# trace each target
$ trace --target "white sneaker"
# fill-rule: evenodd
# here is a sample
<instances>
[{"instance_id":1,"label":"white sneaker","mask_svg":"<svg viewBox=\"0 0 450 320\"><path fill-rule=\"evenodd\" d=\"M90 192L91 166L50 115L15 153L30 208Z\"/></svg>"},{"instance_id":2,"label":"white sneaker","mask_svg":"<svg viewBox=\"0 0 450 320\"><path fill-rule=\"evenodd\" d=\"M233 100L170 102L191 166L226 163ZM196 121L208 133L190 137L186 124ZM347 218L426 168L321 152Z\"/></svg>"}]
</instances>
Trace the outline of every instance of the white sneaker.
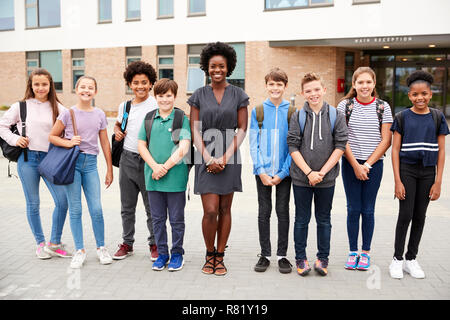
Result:
<instances>
[{"instance_id":1,"label":"white sneaker","mask_svg":"<svg viewBox=\"0 0 450 320\"><path fill-rule=\"evenodd\" d=\"M408 273L414 278L421 279L425 278L425 276L424 272L417 261L415 259L413 260L406 260L403 266L403 270Z\"/></svg>"},{"instance_id":2,"label":"white sneaker","mask_svg":"<svg viewBox=\"0 0 450 320\"><path fill-rule=\"evenodd\" d=\"M101 247L97 249L97 255L99 259L101 264L105 265L107 264L111 264L112 262L112 258L105 247Z\"/></svg>"},{"instance_id":3,"label":"white sneaker","mask_svg":"<svg viewBox=\"0 0 450 320\"><path fill-rule=\"evenodd\" d=\"M74 269L78 269L82 267L83 264L86 259L86 252L83 252L81 249L76 252L71 261L70 267Z\"/></svg>"},{"instance_id":4,"label":"white sneaker","mask_svg":"<svg viewBox=\"0 0 450 320\"><path fill-rule=\"evenodd\" d=\"M47 254L46 249L45 251L46 246L44 242L40 244L39 244L36 250L36 254L39 259L49 259L52 257L48 252Z\"/></svg>"},{"instance_id":5,"label":"white sneaker","mask_svg":"<svg viewBox=\"0 0 450 320\"><path fill-rule=\"evenodd\" d=\"M403 277L403 269L402 271L403 264L403 260L398 260L394 257L389 267L389 271L392 278L397 279L402 279Z\"/></svg>"}]
</instances>

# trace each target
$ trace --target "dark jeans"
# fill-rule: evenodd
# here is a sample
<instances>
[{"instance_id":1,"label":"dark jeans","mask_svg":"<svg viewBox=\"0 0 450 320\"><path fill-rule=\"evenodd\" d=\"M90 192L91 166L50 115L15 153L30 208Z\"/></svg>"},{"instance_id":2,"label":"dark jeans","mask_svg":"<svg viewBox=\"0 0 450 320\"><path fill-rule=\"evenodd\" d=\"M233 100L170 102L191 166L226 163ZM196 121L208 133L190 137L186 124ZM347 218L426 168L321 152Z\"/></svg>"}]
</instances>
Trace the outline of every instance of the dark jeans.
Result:
<instances>
[{"instance_id":1,"label":"dark jeans","mask_svg":"<svg viewBox=\"0 0 450 320\"><path fill-rule=\"evenodd\" d=\"M312 200L314 195L315 218L317 225L317 244L318 248L317 259L328 261L330 249L331 227L331 212L335 186L326 188L304 187L293 185L294 196L296 209L294 229L294 237L296 260L307 260L306 252L308 232L308 227L311 217Z\"/></svg>"},{"instance_id":2,"label":"dark jeans","mask_svg":"<svg viewBox=\"0 0 450 320\"><path fill-rule=\"evenodd\" d=\"M405 256L407 260L412 260L416 258L425 222L426 212L429 202L429 192L435 180L435 167L425 167L420 164L411 165L411 164L400 163L400 178L405 188L406 200L399 200L399 214L396 227L395 240L395 251L394 256L399 260L403 260L403 255L408 228L411 222L410 235L408 245L408 250Z\"/></svg>"},{"instance_id":3,"label":"dark jeans","mask_svg":"<svg viewBox=\"0 0 450 320\"><path fill-rule=\"evenodd\" d=\"M256 179L258 196L258 222L259 238L261 249L261 255L267 257L271 257L270 225L270 220L272 209L272 187L263 184L259 176L255 175ZM291 183L291 177L286 177L275 187L276 191L276 198L275 209L278 220L278 239L277 256L287 256L289 226L289 207Z\"/></svg>"},{"instance_id":4,"label":"dark jeans","mask_svg":"<svg viewBox=\"0 0 450 320\"><path fill-rule=\"evenodd\" d=\"M135 215L139 192L141 193L147 217L147 227L149 231L148 241L149 245L155 244L151 213L145 184L144 169L145 162L138 154L125 150L124 149L120 159L119 176L119 182L121 202L121 212L123 231L123 240L125 244L133 246L134 241L136 215Z\"/></svg>"},{"instance_id":5,"label":"dark jeans","mask_svg":"<svg viewBox=\"0 0 450 320\"><path fill-rule=\"evenodd\" d=\"M184 212L186 202L185 197L185 192L168 192L148 191L148 195L152 214L153 228L155 234L156 246L157 244L159 254L168 255L169 253L167 241L167 230L166 230L167 214L169 217L172 233L172 245L171 254L177 253L180 254L184 254L183 243L185 229Z\"/></svg>"},{"instance_id":6,"label":"dark jeans","mask_svg":"<svg viewBox=\"0 0 450 320\"><path fill-rule=\"evenodd\" d=\"M362 250L366 251L370 251L374 228L375 221L374 214L376 200L383 173L383 160L378 160L372 167L369 173L369 180L363 181L356 178L353 168L343 156L342 161L342 176L347 202L347 229L350 251L358 251L359 222L362 215ZM358 160L359 163L362 164L366 161Z\"/></svg>"}]
</instances>

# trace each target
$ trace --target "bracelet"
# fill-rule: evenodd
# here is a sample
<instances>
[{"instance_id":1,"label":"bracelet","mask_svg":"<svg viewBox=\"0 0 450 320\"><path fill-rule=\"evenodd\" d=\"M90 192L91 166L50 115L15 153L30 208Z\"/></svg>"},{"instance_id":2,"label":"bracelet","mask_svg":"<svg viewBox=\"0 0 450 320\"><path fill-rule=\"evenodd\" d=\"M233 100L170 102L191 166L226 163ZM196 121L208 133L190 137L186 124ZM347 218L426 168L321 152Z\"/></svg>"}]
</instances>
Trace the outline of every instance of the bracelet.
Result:
<instances>
[{"instance_id":1,"label":"bracelet","mask_svg":"<svg viewBox=\"0 0 450 320\"><path fill-rule=\"evenodd\" d=\"M206 163L206 167L207 167L212 164L212 163L214 160L214 159L212 156L209 161Z\"/></svg>"},{"instance_id":2,"label":"bracelet","mask_svg":"<svg viewBox=\"0 0 450 320\"><path fill-rule=\"evenodd\" d=\"M311 174L313 172L312 168L311 170L307 175L306 173L306 177L308 177L310 173Z\"/></svg>"},{"instance_id":3,"label":"bracelet","mask_svg":"<svg viewBox=\"0 0 450 320\"><path fill-rule=\"evenodd\" d=\"M369 163L365 162L364 165L365 166L370 169L372 169L372 167Z\"/></svg>"}]
</instances>

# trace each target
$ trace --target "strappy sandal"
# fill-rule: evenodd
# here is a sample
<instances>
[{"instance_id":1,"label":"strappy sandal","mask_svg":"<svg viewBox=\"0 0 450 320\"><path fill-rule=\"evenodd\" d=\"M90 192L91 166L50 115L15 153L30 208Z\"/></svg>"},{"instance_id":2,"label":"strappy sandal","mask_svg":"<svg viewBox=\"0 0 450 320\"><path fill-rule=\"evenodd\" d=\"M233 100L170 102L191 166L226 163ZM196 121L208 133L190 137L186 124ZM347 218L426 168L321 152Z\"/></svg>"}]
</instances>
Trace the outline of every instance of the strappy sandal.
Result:
<instances>
[{"instance_id":1,"label":"strappy sandal","mask_svg":"<svg viewBox=\"0 0 450 320\"><path fill-rule=\"evenodd\" d=\"M216 252L216 257L222 258L221 260L215 260L215 269L214 274L218 276L223 276L227 274L227 269L224 264L223 257L224 257L225 253L223 252ZM224 272L216 272L219 270L224 270Z\"/></svg>"},{"instance_id":2,"label":"strappy sandal","mask_svg":"<svg viewBox=\"0 0 450 320\"><path fill-rule=\"evenodd\" d=\"M215 270L215 265L216 261L215 260L216 254L216 250L215 247L213 252L206 251L205 259L205 263L202 268L202 272L205 274L214 274L216 269ZM205 269L207 270L209 271L205 271Z\"/></svg>"}]
</instances>

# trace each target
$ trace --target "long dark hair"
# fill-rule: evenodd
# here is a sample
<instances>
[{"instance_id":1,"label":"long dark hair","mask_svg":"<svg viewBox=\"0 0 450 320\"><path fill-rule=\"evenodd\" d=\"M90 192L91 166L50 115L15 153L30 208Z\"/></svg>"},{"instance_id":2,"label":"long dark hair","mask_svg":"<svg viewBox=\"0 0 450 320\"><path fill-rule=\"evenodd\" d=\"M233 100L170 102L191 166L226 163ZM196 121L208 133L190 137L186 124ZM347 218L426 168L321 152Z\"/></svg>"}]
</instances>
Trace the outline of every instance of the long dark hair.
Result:
<instances>
[{"instance_id":1,"label":"long dark hair","mask_svg":"<svg viewBox=\"0 0 450 320\"><path fill-rule=\"evenodd\" d=\"M375 84L376 82L376 75L374 71L374 70L369 67L360 67L353 73L352 80L352 86L350 90L347 94L341 101L343 100L355 98L357 96L357 92L353 86L356 82L357 79L360 75L364 73L368 73L372 78ZM378 97L378 95L375 86L371 94L374 97Z\"/></svg>"},{"instance_id":2,"label":"long dark hair","mask_svg":"<svg viewBox=\"0 0 450 320\"><path fill-rule=\"evenodd\" d=\"M43 75L47 77L49 81L50 85L48 96L48 100L52 108L53 118L53 123L55 123L58 116L59 116L58 103L61 103L57 97L53 79L51 75L47 70L42 68L34 69L30 74L28 78L27 85L25 93L23 100L26 100L32 98L36 98L32 88L32 80L34 76L39 75Z\"/></svg>"}]
</instances>

